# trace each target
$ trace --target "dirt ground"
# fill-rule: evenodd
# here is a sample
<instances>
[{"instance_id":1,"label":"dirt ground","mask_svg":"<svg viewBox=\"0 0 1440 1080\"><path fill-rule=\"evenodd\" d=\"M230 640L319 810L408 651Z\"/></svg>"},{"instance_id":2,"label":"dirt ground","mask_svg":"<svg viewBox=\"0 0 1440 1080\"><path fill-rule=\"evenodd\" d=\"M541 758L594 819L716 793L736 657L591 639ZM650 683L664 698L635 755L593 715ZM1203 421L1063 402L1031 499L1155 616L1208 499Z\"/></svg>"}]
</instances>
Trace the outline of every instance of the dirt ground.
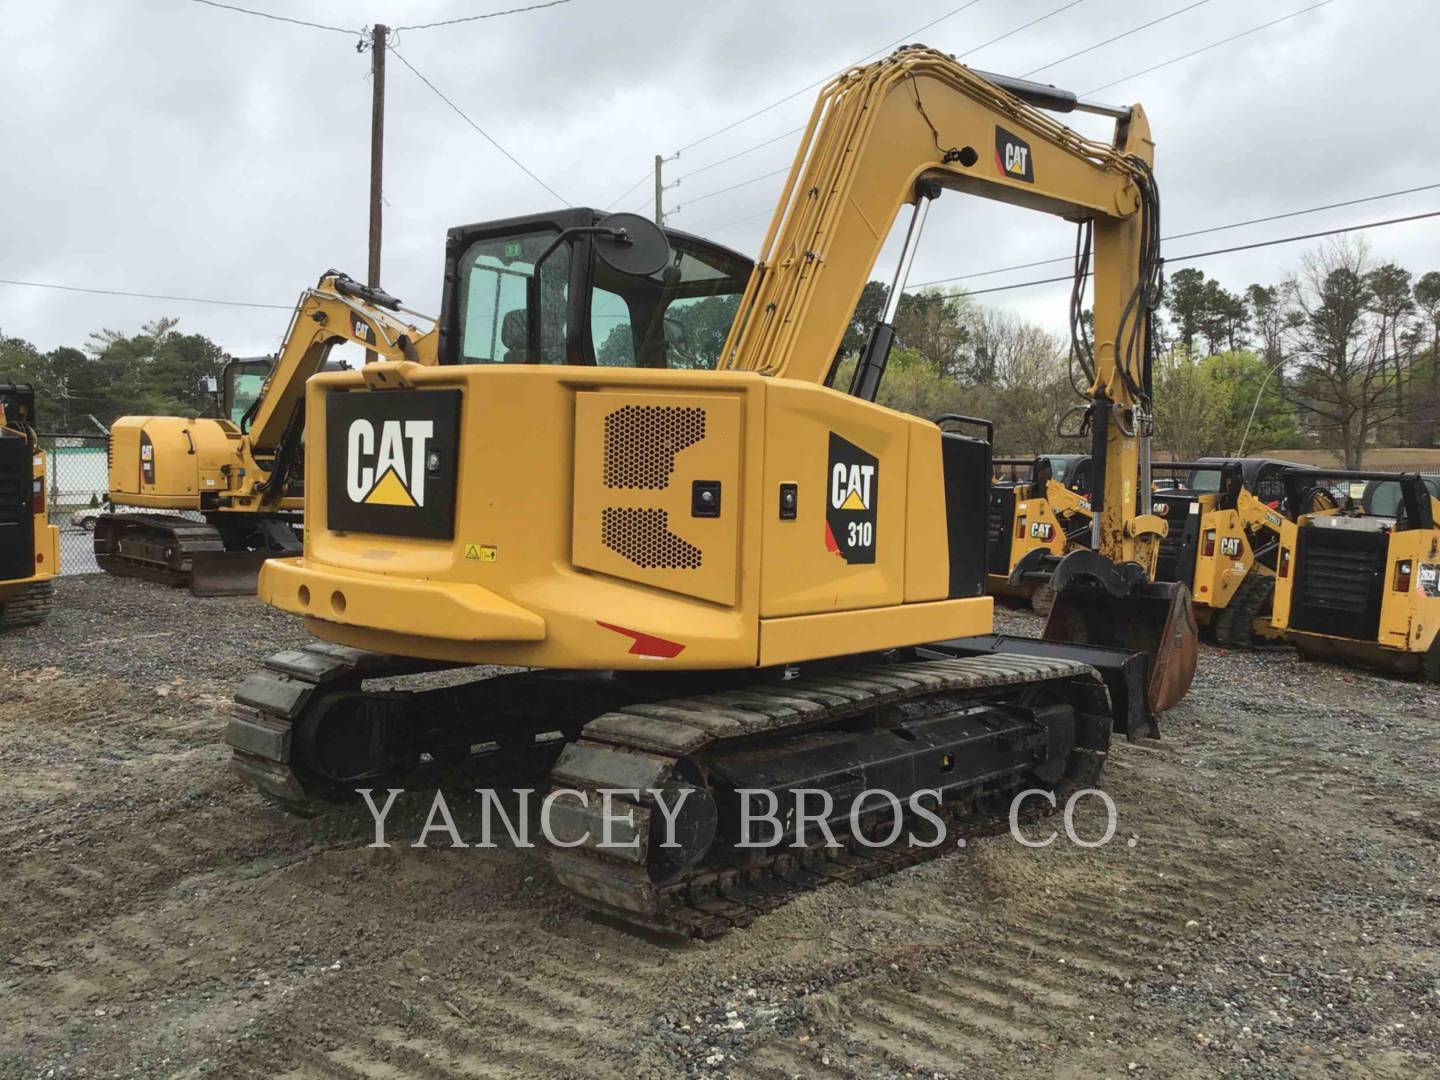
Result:
<instances>
[{"instance_id":1,"label":"dirt ground","mask_svg":"<svg viewBox=\"0 0 1440 1080\"><path fill-rule=\"evenodd\" d=\"M879 882L822 890L713 943L679 945L633 935L587 916L556 887L533 851L366 848L374 828L364 807L301 823L273 812L229 774L221 738L230 692L267 651L306 640L299 624L251 599L199 601L157 586L98 577L61 580L49 624L0 642L0 1076L572 1077L1211 1076L1409 1077L1440 1072L1440 689L1300 661L1288 651L1230 655L1207 647L1192 695L1166 718L1162 741L1117 747L1103 783L1119 808L1118 838L1092 851L1061 841L1034 851L1001 836ZM391 837L415 836L432 793L409 796L392 815ZM1094 801L1077 817L1081 834L1094 837L1104 824ZM450 795L467 832L464 796Z\"/></svg>"}]
</instances>

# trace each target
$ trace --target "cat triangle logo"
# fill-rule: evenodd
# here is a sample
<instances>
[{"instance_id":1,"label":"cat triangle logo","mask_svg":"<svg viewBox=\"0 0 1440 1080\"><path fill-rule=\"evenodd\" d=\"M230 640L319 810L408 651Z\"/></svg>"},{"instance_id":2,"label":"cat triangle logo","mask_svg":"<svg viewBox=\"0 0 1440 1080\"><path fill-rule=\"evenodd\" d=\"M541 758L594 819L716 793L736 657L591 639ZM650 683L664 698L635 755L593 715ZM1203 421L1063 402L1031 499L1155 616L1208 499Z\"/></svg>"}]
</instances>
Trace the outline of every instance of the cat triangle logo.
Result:
<instances>
[{"instance_id":1,"label":"cat triangle logo","mask_svg":"<svg viewBox=\"0 0 1440 1080\"><path fill-rule=\"evenodd\" d=\"M839 508L844 511L863 511L868 509L862 499L859 490L851 490Z\"/></svg>"},{"instance_id":2,"label":"cat triangle logo","mask_svg":"<svg viewBox=\"0 0 1440 1080\"><path fill-rule=\"evenodd\" d=\"M415 499L401 481L393 468L388 468L362 501L366 504L404 507L411 508L418 506Z\"/></svg>"}]
</instances>

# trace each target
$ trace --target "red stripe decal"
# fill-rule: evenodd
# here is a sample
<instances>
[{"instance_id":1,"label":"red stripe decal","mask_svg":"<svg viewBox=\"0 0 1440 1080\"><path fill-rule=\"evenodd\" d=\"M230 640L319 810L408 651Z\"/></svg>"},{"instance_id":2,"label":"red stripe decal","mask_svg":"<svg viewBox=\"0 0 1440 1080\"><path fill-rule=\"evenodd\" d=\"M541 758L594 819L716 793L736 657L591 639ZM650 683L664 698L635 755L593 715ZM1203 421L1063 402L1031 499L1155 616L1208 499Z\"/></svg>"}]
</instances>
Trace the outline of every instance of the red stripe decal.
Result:
<instances>
[{"instance_id":1,"label":"red stripe decal","mask_svg":"<svg viewBox=\"0 0 1440 1080\"><path fill-rule=\"evenodd\" d=\"M598 620L598 626L633 639L633 643L628 652L632 654L664 659L674 658L684 650L686 645Z\"/></svg>"}]
</instances>

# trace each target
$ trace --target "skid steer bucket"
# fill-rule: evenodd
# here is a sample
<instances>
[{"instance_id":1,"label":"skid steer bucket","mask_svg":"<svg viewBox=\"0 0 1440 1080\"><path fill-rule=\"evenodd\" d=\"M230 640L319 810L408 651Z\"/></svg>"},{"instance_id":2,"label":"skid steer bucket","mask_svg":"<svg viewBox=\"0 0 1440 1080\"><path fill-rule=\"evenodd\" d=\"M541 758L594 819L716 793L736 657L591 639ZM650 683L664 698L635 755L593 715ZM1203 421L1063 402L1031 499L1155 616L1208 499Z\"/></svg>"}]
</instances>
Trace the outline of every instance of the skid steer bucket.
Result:
<instances>
[{"instance_id":1,"label":"skid steer bucket","mask_svg":"<svg viewBox=\"0 0 1440 1080\"><path fill-rule=\"evenodd\" d=\"M1148 662L1146 693L1150 713L1155 717L1183 699L1193 679L1198 659L1198 632L1188 587L1184 583L1150 582L1139 564L1118 565L1095 552L1081 549L1065 556L1054 571L1055 599L1041 635L1045 640L1121 648L1146 655Z\"/></svg>"}]
</instances>

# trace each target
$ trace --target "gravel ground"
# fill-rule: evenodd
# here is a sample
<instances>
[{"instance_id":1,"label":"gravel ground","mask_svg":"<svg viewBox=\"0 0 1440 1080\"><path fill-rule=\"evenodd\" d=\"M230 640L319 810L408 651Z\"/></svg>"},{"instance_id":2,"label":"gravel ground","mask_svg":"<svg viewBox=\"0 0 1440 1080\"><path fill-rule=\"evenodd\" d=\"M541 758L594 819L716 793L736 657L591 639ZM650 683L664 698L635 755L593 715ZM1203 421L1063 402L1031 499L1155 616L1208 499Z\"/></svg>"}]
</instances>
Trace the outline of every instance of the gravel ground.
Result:
<instances>
[{"instance_id":1,"label":"gravel ground","mask_svg":"<svg viewBox=\"0 0 1440 1080\"><path fill-rule=\"evenodd\" d=\"M1116 841L1095 850L1060 841L1035 850L998 837L876 883L826 888L713 943L678 945L627 933L588 917L551 882L534 853L507 849L366 849L374 827L363 808L301 823L273 812L229 775L220 741L229 692L266 652L307 640L299 623L250 599L200 600L150 584L92 576L59 581L54 615L44 627L0 640L0 758L9 809L0 833L0 1076L581 1077L1211 1076L1408 1077L1440 1072L1439 689L1299 661L1289 650L1242 654L1205 649L1192 695L1166 718L1163 740L1117 747L1103 782L1120 815ZM429 803L417 792L392 812L392 836L415 836ZM462 835L475 833L475 805L451 793ZM1096 804L1076 815L1083 836L1104 828ZM1004 613L1007 630L1033 632L1032 616Z\"/></svg>"}]
</instances>

